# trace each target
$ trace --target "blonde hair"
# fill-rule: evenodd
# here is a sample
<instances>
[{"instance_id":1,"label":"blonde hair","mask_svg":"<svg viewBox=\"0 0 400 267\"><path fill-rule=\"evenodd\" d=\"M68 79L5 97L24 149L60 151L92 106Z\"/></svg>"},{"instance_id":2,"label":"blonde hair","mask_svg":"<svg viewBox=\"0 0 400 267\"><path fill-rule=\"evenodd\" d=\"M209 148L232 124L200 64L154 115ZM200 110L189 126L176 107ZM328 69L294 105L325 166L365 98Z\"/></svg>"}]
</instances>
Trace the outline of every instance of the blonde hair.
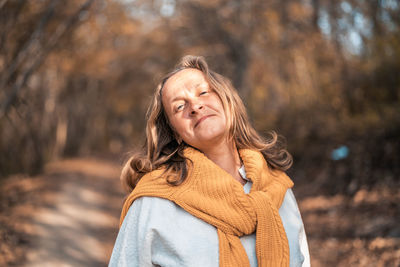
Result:
<instances>
[{"instance_id":1,"label":"blonde hair","mask_svg":"<svg viewBox=\"0 0 400 267\"><path fill-rule=\"evenodd\" d=\"M229 80L223 76L209 69L208 65L203 57L189 55L182 58L174 70L166 75L161 81L157 87L150 105L147 112L146 139L142 153L131 156L124 165L121 175L121 179L128 192L132 191L138 182L145 174L157 169L164 169L164 175L168 182L173 185L178 185L186 179L188 171L187 169L188 159L184 157L183 151L188 145L183 141L179 143L176 139L176 135L170 126L162 104L162 90L164 85L169 78L183 69L192 68L202 71L211 89L215 91L221 100L224 109L227 116L227 124L229 128L229 137L233 139L238 149L248 148L260 151L271 168L286 171L292 164L292 157L274 131L269 132L269 138L263 139L250 124L248 118L244 105L237 92Z\"/></svg>"}]
</instances>

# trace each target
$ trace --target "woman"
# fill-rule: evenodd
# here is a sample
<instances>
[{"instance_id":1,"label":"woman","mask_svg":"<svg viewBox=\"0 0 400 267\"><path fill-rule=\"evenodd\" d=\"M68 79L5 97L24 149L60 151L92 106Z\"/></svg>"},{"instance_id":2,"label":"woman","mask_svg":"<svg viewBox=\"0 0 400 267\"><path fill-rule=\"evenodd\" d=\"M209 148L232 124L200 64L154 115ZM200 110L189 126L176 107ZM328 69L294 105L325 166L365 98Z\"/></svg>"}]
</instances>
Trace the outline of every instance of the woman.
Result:
<instances>
[{"instance_id":1,"label":"woman","mask_svg":"<svg viewBox=\"0 0 400 267\"><path fill-rule=\"evenodd\" d=\"M109 265L116 266L309 266L308 248L302 221L291 188L294 184L284 172L292 163L291 155L279 145L276 134L272 132L269 140L262 139L249 123L243 103L229 81L224 77L210 70L202 57L186 56L171 73L164 78L157 89L148 112L146 149L143 155L136 155L129 159L122 171L121 177L130 193L124 204L121 216L120 229Z\"/></svg>"}]
</instances>

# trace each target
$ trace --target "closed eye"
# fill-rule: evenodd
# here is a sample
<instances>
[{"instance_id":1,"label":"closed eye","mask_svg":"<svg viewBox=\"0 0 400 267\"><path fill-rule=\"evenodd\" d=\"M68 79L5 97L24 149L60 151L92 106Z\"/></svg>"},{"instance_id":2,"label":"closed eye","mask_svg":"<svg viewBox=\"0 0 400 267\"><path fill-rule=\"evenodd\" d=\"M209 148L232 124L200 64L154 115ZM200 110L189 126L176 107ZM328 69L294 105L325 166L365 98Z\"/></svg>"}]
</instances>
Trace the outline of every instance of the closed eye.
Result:
<instances>
[{"instance_id":1,"label":"closed eye","mask_svg":"<svg viewBox=\"0 0 400 267\"><path fill-rule=\"evenodd\" d=\"M176 107L176 111L179 111L183 109L184 105L185 104L181 104Z\"/></svg>"},{"instance_id":2,"label":"closed eye","mask_svg":"<svg viewBox=\"0 0 400 267\"><path fill-rule=\"evenodd\" d=\"M203 91L199 94L202 95L209 93L207 92L209 91Z\"/></svg>"}]
</instances>

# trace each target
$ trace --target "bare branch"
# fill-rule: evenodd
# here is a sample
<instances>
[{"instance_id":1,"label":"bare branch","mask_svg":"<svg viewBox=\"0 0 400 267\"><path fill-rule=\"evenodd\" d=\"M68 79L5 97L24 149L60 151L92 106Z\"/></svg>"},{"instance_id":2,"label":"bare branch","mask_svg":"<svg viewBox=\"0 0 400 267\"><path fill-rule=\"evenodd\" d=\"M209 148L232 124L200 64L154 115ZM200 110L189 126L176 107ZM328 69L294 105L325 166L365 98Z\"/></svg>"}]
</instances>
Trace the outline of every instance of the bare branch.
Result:
<instances>
[{"instance_id":1,"label":"bare branch","mask_svg":"<svg viewBox=\"0 0 400 267\"><path fill-rule=\"evenodd\" d=\"M58 27L53 35L46 45L41 49L39 54L33 62L31 66L21 75L15 84L10 94L3 103L0 108L0 118L7 114L10 108L17 98L20 91L26 84L30 77L41 64L43 63L47 56L55 46L63 35L74 26L79 19L80 15L90 7L94 0L88 0L67 20Z\"/></svg>"},{"instance_id":2,"label":"bare branch","mask_svg":"<svg viewBox=\"0 0 400 267\"><path fill-rule=\"evenodd\" d=\"M19 65L30 55L34 53L34 50L40 49L39 42L39 37L43 30L45 26L54 13L55 5L59 0L53 0L46 11L35 30L31 35L31 36L14 59L9 65L9 67L2 76L0 84L0 88L4 88L7 84L12 76L13 76Z\"/></svg>"}]
</instances>

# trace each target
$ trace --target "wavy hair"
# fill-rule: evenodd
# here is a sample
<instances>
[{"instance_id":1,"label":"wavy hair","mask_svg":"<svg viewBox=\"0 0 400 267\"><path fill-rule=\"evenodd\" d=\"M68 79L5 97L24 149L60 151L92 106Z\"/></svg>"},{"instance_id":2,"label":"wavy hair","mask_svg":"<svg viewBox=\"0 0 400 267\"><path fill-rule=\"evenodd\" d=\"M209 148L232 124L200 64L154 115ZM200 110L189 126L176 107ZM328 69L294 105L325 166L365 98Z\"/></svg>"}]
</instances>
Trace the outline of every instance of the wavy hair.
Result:
<instances>
[{"instance_id":1,"label":"wavy hair","mask_svg":"<svg viewBox=\"0 0 400 267\"><path fill-rule=\"evenodd\" d=\"M164 85L169 78L183 69L192 68L200 70L204 75L206 80L209 84L211 89L215 91L221 100L227 119L227 124L229 128L229 138L233 139L238 150L244 148L257 150L261 152L270 168L286 171L292 164L292 157L285 147L284 142L281 142L281 136L278 136L275 131L268 132L268 138L264 138L258 134L249 122L246 110L242 101L231 83L229 79L209 69L208 65L203 57L187 55L183 57L176 67L162 79L157 87L146 115L147 120L146 131L146 139L142 152L134 155L129 158L122 169L121 179L128 192L132 191L140 179L146 174L154 170L163 168L165 179L172 185L179 185L185 180L188 174L187 164L189 163L187 158L185 158L183 152L184 148L188 146L184 141L178 142L176 138L177 136L170 125L162 104L162 90Z\"/></svg>"}]
</instances>

